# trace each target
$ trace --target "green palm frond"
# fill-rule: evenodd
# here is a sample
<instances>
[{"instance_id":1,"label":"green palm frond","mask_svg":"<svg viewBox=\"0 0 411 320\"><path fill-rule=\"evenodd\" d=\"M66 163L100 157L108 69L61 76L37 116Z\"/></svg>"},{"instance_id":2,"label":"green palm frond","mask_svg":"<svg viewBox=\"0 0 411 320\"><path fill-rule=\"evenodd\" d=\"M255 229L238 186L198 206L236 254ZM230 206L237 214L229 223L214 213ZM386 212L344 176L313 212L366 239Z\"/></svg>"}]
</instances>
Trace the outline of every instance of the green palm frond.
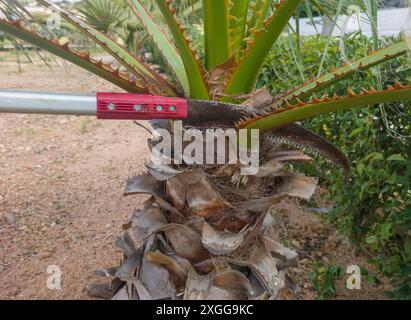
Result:
<instances>
[{"instance_id":1,"label":"green palm frond","mask_svg":"<svg viewBox=\"0 0 411 320\"><path fill-rule=\"evenodd\" d=\"M340 97L336 96L332 98L325 96L320 99L314 97L311 101L306 103L299 101L295 105L288 104L281 108L277 108L271 112L266 113L249 119L245 119L238 124L236 128L258 129L264 132L290 124L314 117L342 110L367 106L374 106L383 103L388 103L398 101L404 101L411 100L411 86L404 86L398 82L394 87L390 87L386 90L378 91L374 89L368 90L364 89L361 93L357 94L350 88L348 95L344 97Z\"/></svg>"},{"instance_id":2,"label":"green palm frond","mask_svg":"<svg viewBox=\"0 0 411 320\"><path fill-rule=\"evenodd\" d=\"M43 4L51 7L60 14L81 33L100 46L118 62L126 71L103 66L104 72L88 61L79 61L78 56L70 50L63 52L54 40L46 37L36 38L35 33L10 27L11 23L4 20L0 26L3 30L79 65L130 91L139 91L167 95L181 94L187 97L199 99L223 99L239 101L255 90L255 84L263 63L272 48L289 24L291 18L310 3L317 12L333 16L346 11L347 5L344 1L338 0L325 1L319 0L282 0L274 2L263 0L180 1L158 0L154 3L141 0L119 0L115 1L99 0L84 0L76 6L83 18L63 9L47 0L38 0ZM272 109L280 109L289 105L313 100L313 94L327 89L359 71L376 66L406 53L406 42L400 42L372 54L305 83L299 87L291 90L271 101ZM174 78L174 82L166 80L138 57L106 35L123 23L133 23L147 33L162 55L170 73ZM189 10L196 10L202 14L204 22L204 44L205 54L204 61L200 60L186 27L179 17L186 15ZM281 126L282 121L289 124L294 118L303 119L305 111L308 117L313 115L312 110L321 110L312 106L278 114L259 116L254 119L249 119L246 126L266 128ZM367 100L361 96L351 100L341 99L330 109L325 101L321 102L325 111L344 109L364 103L369 104L378 99L379 93L372 93ZM291 27L283 38L288 41L295 61L303 74L303 67L299 58L299 38L294 39L290 37ZM6 8L11 15L24 17L27 21L35 23L28 13L14 0L6 3ZM404 89L380 93L383 102L386 96L392 101L404 99ZM362 8L367 8L370 2L360 0L357 4ZM180 90L171 83L177 83Z\"/></svg>"}]
</instances>

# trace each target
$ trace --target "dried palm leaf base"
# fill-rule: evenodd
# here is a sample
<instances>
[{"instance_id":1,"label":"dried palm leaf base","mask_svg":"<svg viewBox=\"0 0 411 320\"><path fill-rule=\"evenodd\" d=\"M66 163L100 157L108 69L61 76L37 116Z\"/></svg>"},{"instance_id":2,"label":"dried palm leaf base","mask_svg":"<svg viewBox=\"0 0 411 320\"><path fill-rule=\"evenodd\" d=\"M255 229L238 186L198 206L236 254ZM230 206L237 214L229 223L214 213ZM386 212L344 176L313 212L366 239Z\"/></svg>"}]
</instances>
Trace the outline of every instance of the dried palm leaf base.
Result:
<instances>
[{"instance_id":1,"label":"dried palm leaf base","mask_svg":"<svg viewBox=\"0 0 411 320\"><path fill-rule=\"evenodd\" d=\"M239 174L240 166L232 165L210 169L187 167L178 169L152 163L148 165L148 172L129 179L125 189L125 195L142 194L152 195L142 209L135 211L123 235L115 242L125 255L120 267L104 270L98 270L98 274L110 279L110 284L96 284L89 286L88 291L91 296L106 299L230 299L275 299L279 291L291 280L286 277L286 266L296 265L297 253L276 242L269 231L273 220L270 213L277 202L284 197L311 198L318 183L316 179L284 171L284 162L307 161L313 160L296 151L277 151L270 155L271 159L262 164L257 174L246 179Z\"/></svg>"}]
</instances>

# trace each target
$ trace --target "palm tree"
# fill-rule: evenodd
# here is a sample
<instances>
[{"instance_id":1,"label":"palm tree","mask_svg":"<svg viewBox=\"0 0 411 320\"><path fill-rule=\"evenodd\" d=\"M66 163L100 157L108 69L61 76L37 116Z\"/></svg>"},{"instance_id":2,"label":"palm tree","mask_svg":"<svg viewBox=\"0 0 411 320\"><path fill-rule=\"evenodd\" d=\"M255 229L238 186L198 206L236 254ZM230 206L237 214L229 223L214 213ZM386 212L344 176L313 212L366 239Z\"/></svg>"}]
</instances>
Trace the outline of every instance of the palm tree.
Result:
<instances>
[{"instance_id":1,"label":"palm tree","mask_svg":"<svg viewBox=\"0 0 411 320\"><path fill-rule=\"evenodd\" d=\"M118 38L122 40L128 50L135 54L143 41L144 34L142 29L134 18L131 12L127 10L127 0L82 0L75 5L75 8L79 13L90 25L114 39Z\"/></svg>"},{"instance_id":2,"label":"palm tree","mask_svg":"<svg viewBox=\"0 0 411 320\"><path fill-rule=\"evenodd\" d=\"M234 123L227 120L223 127L238 129L259 129L261 150L260 168L254 176L240 176L241 163L216 166L147 164L147 172L131 178L126 184L125 195L144 194L152 195L142 208L135 211L124 233L116 242L124 254L123 262L117 268L98 270L99 274L110 278L110 284L89 285L89 293L99 297L119 299L260 299L275 298L286 282L286 268L296 264L297 254L274 240L272 236L270 213L280 199L287 196L308 199L313 195L318 181L293 170L286 163L313 161L311 157L299 152L281 148L284 144L321 154L349 173L348 160L339 150L315 134L301 127L297 122L320 115L368 105L372 107L387 102L411 99L411 87L400 83L384 89L364 88L360 93L347 88L347 96L318 96L326 89L359 71L375 66L406 53L407 47L404 40L309 81L274 98L267 90L256 90L255 85L264 61L300 4L302 0L202 0L204 40L204 61L200 60L186 29L179 19L180 13L171 0L155 0L156 10L160 10L163 20L153 19L142 0L128 0L128 8L161 52L172 78L169 82L160 74L129 51L77 16L46 0L39 0L44 6L50 6L82 33L111 55L124 68L120 69L91 58L88 52L75 52L69 44L38 33L38 26L20 11L24 19L0 19L0 30L73 63L113 83L128 92L170 96L179 96L193 99L225 101L254 106L247 116ZM171 121L164 121L159 124L175 134ZM155 144L149 141L150 148Z\"/></svg>"}]
</instances>

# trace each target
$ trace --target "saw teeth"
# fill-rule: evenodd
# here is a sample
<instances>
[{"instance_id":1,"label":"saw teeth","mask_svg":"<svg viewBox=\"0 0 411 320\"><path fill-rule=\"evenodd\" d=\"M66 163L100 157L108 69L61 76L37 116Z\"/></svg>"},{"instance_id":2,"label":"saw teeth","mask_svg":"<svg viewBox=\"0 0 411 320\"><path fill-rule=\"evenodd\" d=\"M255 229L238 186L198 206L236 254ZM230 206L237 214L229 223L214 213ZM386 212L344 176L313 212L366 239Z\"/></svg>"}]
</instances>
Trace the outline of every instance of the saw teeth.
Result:
<instances>
[{"instance_id":1,"label":"saw teeth","mask_svg":"<svg viewBox=\"0 0 411 320\"><path fill-rule=\"evenodd\" d=\"M68 41L63 44L59 46L67 51L70 51L70 41Z\"/></svg>"},{"instance_id":2,"label":"saw teeth","mask_svg":"<svg viewBox=\"0 0 411 320\"><path fill-rule=\"evenodd\" d=\"M118 77L119 75L120 77L120 68L115 68L117 69L113 70L113 74Z\"/></svg>"},{"instance_id":3,"label":"saw teeth","mask_svg":"<svg viewBox=\"0 0 411 320\"><path fill-rule=\"evenodd\" d=\"M327 95L326 93L324 96L323 94L322 101L323 102L328 102L332 100L327 96Z\"/></svg>"},{"instance_id":4,"label":"saw teeth","mask_svg":"<svg viewBox=\"0 0 411 320\"><path fill-rule=\"evenodd\" d=\"M406 87L407 86L403 85L397 80L395 83L394 87L397 89L405 89Z\"/></svg>"},{"instance_id":5,"label":"saw teeth","mask_svg":"<svg viewBox=\"0 0 411 320\"><path fill-rule=\"evenodd\" d=\"M355 97L358 95L351 89L353 88L349 88L348 91L348 96L351 98Z\"/></svg>"},{"instance_id":6,"label":"saw teeth","mask_svg":"<svg viewBox=\"0 0 411 320\"><path fill-rule=\"evenodd\" d=\"M106 69L112 72L113 71L112 66L112 64L110 63L103 63L102 61L102 66Z\"/></svg>"},{"instance_id":7,"label":"saw teeth","mask_svg":"<svg viewBox=\"0 0 411 320\"><path fill-rule=\"evenodd\" d=\"M90 53L87 51L81 51L83 52L79 52L78 55L83 59L88 61L89 59L90 61Z\"/></svg>"},{"instance_id":8,"label":"saw teeth","mask_svg":"<svg viewBox=\"0 0 411 320\"><path fill-rule=\"evenodd\" d=\"M298 105L300 107L305 105L305 103L298 98L296 98L297 103L297 107Z\"/></svg>"},{"instance_id":9,"label":"saw teeth","mask_svg":"<svg viewBox=\"0 0 411 320\"><path fill-rule=\"evenodd\" d=\"M19 28L24 29L24 24L22 20L21 19L17 19L17 20L10 21L10 23L18 27Z\"/></svg>"},{"instance_id":10,"label":"saw teeth","mask_svg":"<svg viewBox=\"0 0 411 320\"><path fill-rule=\"evenodd\" d=\"M314 103L318 103L322 101L314 94L312 98L312 102Z\"/></svg>"}]
</instances>

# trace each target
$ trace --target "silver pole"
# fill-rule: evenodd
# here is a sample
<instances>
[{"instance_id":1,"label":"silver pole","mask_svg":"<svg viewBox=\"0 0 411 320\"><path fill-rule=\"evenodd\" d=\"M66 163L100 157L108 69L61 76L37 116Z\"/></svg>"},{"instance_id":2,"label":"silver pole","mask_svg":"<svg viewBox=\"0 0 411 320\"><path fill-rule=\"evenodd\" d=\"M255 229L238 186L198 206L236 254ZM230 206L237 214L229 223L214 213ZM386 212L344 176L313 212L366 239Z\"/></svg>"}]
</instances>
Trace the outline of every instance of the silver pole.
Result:
<instances>
[{"instance_id":1,"label":"silver pole","mask_svg":"<svg viewBox=\"0 0 411 320\"><path fill-rule=\"evenodd\" d=\"M73 94L57 93L48 93L6 90L0 90L0 113L17 113L40 114L73 115L96 115L97 103L96 95Z\"/></svg>"}]
</instances>

